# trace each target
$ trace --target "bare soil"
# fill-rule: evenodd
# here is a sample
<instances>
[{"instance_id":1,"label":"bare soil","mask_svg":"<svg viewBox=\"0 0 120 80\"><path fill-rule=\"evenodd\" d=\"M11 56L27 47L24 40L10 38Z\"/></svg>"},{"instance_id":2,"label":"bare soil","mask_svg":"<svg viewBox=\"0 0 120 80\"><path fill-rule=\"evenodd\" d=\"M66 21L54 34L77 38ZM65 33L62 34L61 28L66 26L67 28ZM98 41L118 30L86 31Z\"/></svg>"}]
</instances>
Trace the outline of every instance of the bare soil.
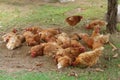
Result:
<instances>
[{"instance_id":1,"label":"bare soil","mask_svg":"<svg viewBox=\"0 0 120 80\"><path fill-rule=\"evenodd\" d=\"M39 56L35 58L33 58L31 57L29 52L30 48L30 47L25 44L27 43L23 43L22 46L13 50L8 50L6 47L6 43L3 42L1 38L0 39L0 70L3 70L8 72L12 72L25 71L23 70L28 71L42 72L53 71L58 71L57 68L57 66L51 57L45 56ZM120 38L120 33L115 33L117 34L113 34L111 37L111 40L110 40L113 44L120 43L120 40L116 39L119 38ZM64 69L61 69L64 71L62 72L75 71L79 72L80 70L79 68L75 67L68 67ZM104 64L105 63L99 62L98 63L98 64L94 66L92 67L94 68L86 69L87 70L93 70L95 68L99 67L104 68L100 66ZM107 54L105 55L109 55L110 54L106 52L109 52L111 51L111 49L108 51L105 49L104 53L105 51ZM115 53L119 53L120 51L120 49L119 49L112 54L113 56ZM0 34L1 37L4 34ZM67 29L66 32L68 32ZM103 57L102 55L103 59L105 56Z\"/></svg>"}]
</instances>

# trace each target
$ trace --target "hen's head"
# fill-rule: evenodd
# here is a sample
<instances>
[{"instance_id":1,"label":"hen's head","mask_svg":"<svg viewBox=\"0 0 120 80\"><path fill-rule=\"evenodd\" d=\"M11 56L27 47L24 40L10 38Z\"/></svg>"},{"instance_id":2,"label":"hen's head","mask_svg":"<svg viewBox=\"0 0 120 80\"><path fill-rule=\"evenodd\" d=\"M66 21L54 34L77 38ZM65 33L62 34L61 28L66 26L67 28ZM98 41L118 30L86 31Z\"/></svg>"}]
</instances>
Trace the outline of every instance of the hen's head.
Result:
<instances>
[{"instance_id":1,"label":"hen's head","mask_svg":"<svg viewBox=\"0 0 120 80\"><path fill-rule=\"evenodd\" d=\"M31 52L31 57L34 57L32 58L39 56L43 56L43 53L42 52L38 52L34 51L35 52Z\"/></svg>"},{"instance_id":2,"label":"hen's head","mask_svg":"<svg viewBox=\"0 0 120 80\"><path fill-rule=\"evenodd\" d=\"M94 28L95 33L99 33L100 31L100 26L98 25L97 24Z\"/></svg>"},{"instance_id":3,"label":"hen's head","mask_svg":"<svg viewBox=\"0 0 120 80\"><path fill-rule=\"evenodd\" d=\"M79 48L80 52L81 53L82 53L86 51L86 48L85 47L81 47Z\"/></svg>"},{"instance_id":4,"label":"hen's head","mask_svg":"<svg viewBox=\"0 0 120 80\"><path fill-rule=\"evenodd\" d=\"M37 56L37 53L35 52L31 52L31 57L33 57L33 58Z\"/></svg>"},{"instance_id":5,"label":"hen's head","mask_svg":"<svg viewBox=\"0 0 120 80\"><path fill-rule=\"evenodd\" d=\"M14 28L12 31L14 33L16 33L18 30Z\"/></svg>"}]
</instances>

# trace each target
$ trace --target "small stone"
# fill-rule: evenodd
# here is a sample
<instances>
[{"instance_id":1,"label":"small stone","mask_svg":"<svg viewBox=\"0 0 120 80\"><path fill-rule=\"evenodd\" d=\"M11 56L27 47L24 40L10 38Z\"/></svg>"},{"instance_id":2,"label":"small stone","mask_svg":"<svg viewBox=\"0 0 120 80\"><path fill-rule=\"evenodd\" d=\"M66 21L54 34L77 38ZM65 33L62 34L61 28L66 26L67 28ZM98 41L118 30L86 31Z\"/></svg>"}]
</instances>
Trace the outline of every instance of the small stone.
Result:
<instances>
[{"instance_id":1,"label":"small stone","mask_svg":"<svg viewBox=\"0 0 120 80\"><path fill-rule=\"evenodd\" d=\"M99 72L103 72L104 70L100 68L96 68L95 71Z\"/></svg>"}]
</instances>

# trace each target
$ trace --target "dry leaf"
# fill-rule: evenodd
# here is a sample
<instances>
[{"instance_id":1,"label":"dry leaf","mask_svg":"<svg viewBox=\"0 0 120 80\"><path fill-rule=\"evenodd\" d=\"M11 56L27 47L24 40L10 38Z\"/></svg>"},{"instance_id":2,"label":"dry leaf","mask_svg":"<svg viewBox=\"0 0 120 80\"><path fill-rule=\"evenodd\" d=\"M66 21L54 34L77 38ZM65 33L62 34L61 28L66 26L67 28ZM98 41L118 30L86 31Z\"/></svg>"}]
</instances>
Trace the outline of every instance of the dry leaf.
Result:
<instances>
[{"instance_id":1,"label":"dry leaf","mask_svg":"<svg viewBox=\"0 0 120 80\"><path fill-rule=\"evenodd\" d=\"M38 63L40 64L36 64L36 66L42 66L44 64L42 63Z\"/></svg>"},{"instance_id":2,"label":"dry leaf","mask_svg":"<svg viewBox=\"0 0 120 80\"><path fill-rule=\"evenodd\" d=\"M113 54L113 58L117 58L118 57L118 53L117 52L114 56Z\"/></svg>"},{"instance_id":3,"label":"dry leaf","mask_svg":"<svg viewBox=\"0 0 120 80\"><path fill-rule=\"evenodd\" d=\"M35 68L34 67L27 70L30 72L33 71Z\"/></svg>"},{"instance_id":4,"label":"dry leaf","mask_svg":"<svg viewBox=\"0 0 120 80\"><path fill-rule=\"evenodd\" d=\"M109 42L109 44L113 47L112 51L118 50L117 49L117 48L113 43Z\"/></svg>"},{"instance_id":5,"label":"dry leaf","mask_svg":"<svg viewBox=\"0 0 120 80\"><path fill-rule=\"evenodd\" d=\"M72 73L68 74L68 76L73 76L78 77L78 74L74 72L70 72Z\"/></svg>"},{"instance_id":6,"label":"dry leaf","mask_svg":"<svg viewBox=\"0 0 120 80\"><path fill-rule=\"evenodd\" d=\"M118 64L118 67L120 67L120 64Z\"/></svg>"},{"instance_id":7,"label":"dry leaf","mask_svg":"<svg viewBox=\"0 0 120 80\"><path fill-rule=\"evenodd\" d=\"M17 65L16 68L22 68L24 66L22 65Z\"/></svg>"},{"instance_id":8,"label":"dry leaf","mask_svg":"<svg viewBox=\"0 0 120 80\"><path fill-rule=\"evenodd\" d=\"M104 58L105 60L110 61L112 59L108 56L104 56Z\"/></svg>"},{"instance_id":9,"label":"dry leaf","mask_svg":"<svg viewBox=\"0 0 120 80\"><path fill-rule=\"evenodd\" d=\"M112 80L110 78L107 80Z\"/></svg>"},{"instance_id":10,"label":"dry leaf","mask_svg":"<svg viewBox=\"0 0 120 80\"><path fill-rule=\"evenodd\" d=\"M112 51L115 52L113 51L117 50L117 48L113 48Z\"/></svg>"},{"instance_id":11,"label":"dry leaf","mask_svg":"<svg viewBox=\"0 0 120 80\"><path fill-rule=\"evenodd\" d=\"M104 70L100 68L96 68L95 71L99 72L103 72Z\"/></svg>"},{"instance_id":12,"label":"dry leaf","mask_svg":"<svg viewBox=\"0 0 120 80\"><path fill-rule=\"evenodd\" d=\"M103 65L103 68L108 68L107 65Z\"/></svg>"}]
</instances>

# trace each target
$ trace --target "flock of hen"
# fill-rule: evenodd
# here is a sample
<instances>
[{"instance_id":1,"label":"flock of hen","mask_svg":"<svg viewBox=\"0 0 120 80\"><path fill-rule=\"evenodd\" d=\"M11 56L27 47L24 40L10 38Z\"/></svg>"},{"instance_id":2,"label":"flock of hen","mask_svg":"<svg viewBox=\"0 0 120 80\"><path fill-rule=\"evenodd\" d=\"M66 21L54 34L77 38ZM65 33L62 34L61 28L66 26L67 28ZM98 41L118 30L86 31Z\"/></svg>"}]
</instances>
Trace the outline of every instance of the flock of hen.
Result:
<instances>
[{"instance_id":1,"label":"flock of hen","mask_svg":"<svg viewBox=\"0 0 120 80\"><path fill-rule=\"evenodd\" d=\"M100 34L100 31L101 27L106 25L107 24L103 21L99 20L95 20L87 24L85 28L88 29L93 29L93 31L91 35L90 35L86 33L75 33L70 36L71 35L69 35L57 28L53 28L43 29L39 27L33 27L25 28L23 32L21 33L17 33L19 32L15 29L12 31L2 36L3 39L6 43L6 47L10 50L12 50L18 47L24 42L29 46L31 46L30 52L32 57L34 57L46 55L53 57L53 61L57 64L58 69L69 66L83 66L85 67L92 66L97 63L98 60L104 49L103 45L108 42L109 42L109 34L106 35ZM66 22L67 21L69 25L73 26L77 24L81 19L83 17L79 16L73 16L66 18ZM91 51L86 50L86 47L83 45L87 45L90 49L91 47ZM82 41L85 43L81 44L81 42Z\"/></svg>"}]
</instances>

